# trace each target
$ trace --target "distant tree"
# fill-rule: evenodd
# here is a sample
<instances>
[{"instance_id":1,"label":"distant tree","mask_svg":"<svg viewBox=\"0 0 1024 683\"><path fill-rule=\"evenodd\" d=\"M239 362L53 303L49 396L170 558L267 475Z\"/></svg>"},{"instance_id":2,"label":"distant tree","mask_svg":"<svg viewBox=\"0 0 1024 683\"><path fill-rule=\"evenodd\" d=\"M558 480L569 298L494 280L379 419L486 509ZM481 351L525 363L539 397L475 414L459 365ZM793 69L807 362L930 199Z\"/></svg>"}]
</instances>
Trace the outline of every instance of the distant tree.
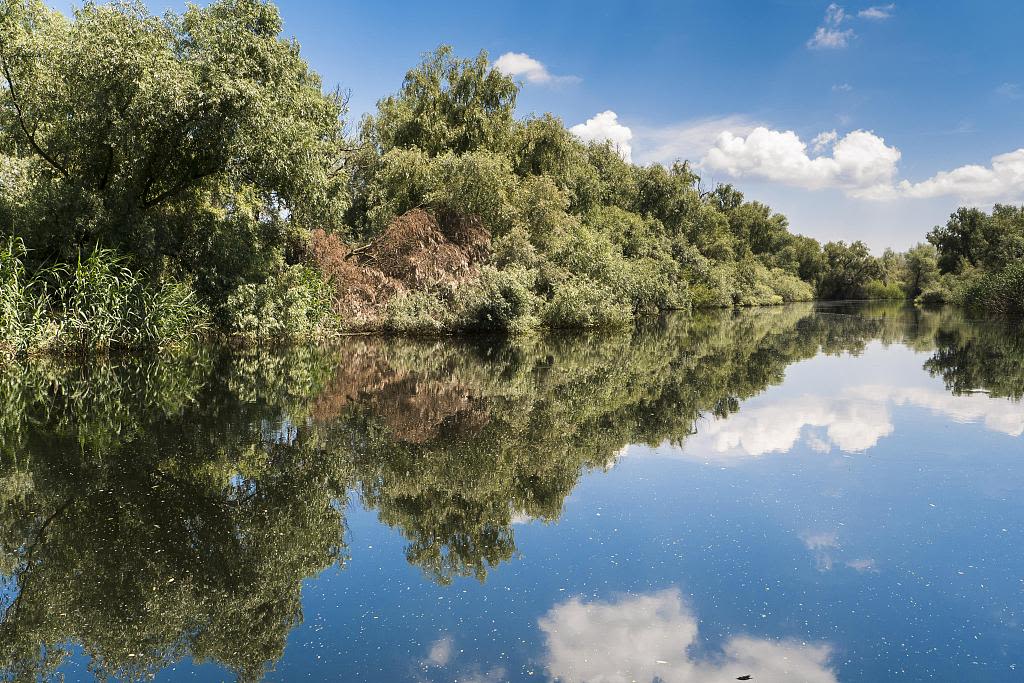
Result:
<instances>
[{"instance_id":1,"label":"distant tree","mask_svg":"<svg viewBox=\"0 0 1024 683\"><path fill-rule=\"evenodd\" d=\"M976 266L985 249L986 244L985 233L986 214L978 208L961 207L951 215L945 226L936 226L927 236L928 241L938 249L938 263L942 273L960 273L967 265Z\"/></svg>"},{"instance_id":2,"label":"distant tree","mask_svg":"<svg viewBox=\"0 0 1024 683\"><path fill-rule=\"evenodd\" d=\"M904 268L904 287L909 298L915 298L938 281L939 276L938 257L937 251L932 244L919 244L906 252Z\"/></svg>"},{"instance_id":3,"label":"distant tree","mask_svg":"<svg viewBox=\"0 0 1024 683\"><path fill-rule=\"evenodd\" d=\"M830 242L824 245L824 263L822 276L819 285L819 296L826 299L855 298L863 298L865 285L871 280L881 278L881 269L877 259L871 255L866 245L859 240L848 245L841 241L839 242Z\"/></svg>"}]
</instances>

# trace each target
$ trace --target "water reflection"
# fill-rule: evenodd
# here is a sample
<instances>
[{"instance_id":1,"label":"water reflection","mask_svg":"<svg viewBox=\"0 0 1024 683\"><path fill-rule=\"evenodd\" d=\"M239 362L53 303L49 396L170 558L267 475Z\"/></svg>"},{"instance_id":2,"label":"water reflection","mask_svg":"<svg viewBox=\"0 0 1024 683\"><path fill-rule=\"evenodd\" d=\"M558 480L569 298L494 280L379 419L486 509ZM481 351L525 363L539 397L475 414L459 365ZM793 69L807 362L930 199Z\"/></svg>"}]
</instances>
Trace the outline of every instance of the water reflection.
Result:
<instances>
[{"instance_id":1,"label":"water reflection","mask_svg":"<svg viewBox=\"0 0 1024 683\"><path fill-rule=\"evenodd\" d=\"M700 642L698 617L686 606L678 588L641 595L626 596L612 602L585 602L575 597L552 607L538 622L546 642L545 664L552 678L568 683L629 683L635 681L673 683L705 683L736 680L744 675L766 683L835 683L837 679L827 664L832 651L828 645L766 640L748 636L732 636L721 646L721 651L696 655Z\"/></svg>"},{"instance_id":2,"label":"water reflection","mask_svg":"<svg viewBox=\"0 0 1024 683\"><path fill-rule=\"evenodd\" d=\"M516 525L526 520L554 522L583 473L610 468L628 444L663 444L728 458L788 450L804 435L818 450L864 451L893 431L892 407L911 405L1012 435L1024 432L1020 399L1024 392L1024 350L1018 337L999 326L968 323L950 312L932 313L890 307L852 314L795 307L671 318L631 334L542 339L512 344L493 340L417 342L360 339L334 350L299 348L281 354L205 349L181 357L107 361L83 366L41 360L3 373L0 386L0 671L5 678L26 679L52 676L76 646L83 650L95 676L139 680L183 659L218 663L244 680L258 680L281 658L290 631L302 621L302 581L347 560L345 506L353 496L406 538L406 559L440 585L464 576L480 579L516 556ZM760 680L835 680L827 667L828 649L735 637L715 656L694 658L682 654L697 637L696 620L671 590L610 603L570 601L554 606L539 623L550 647L549 671L565 680L591 680L601 670L668 681L710 680L738 669L756 669ZM878 342L929 352L925 366L949 391L868 382L842 395L816 394L757 404L754 397L782 381L788 366L820 354L869 354ZM570 652L610 628L623 638L594 650L598 669ZM453 641L441 637L425 654L424 667L446 665ZM850 568L870 572L871 560L853 559ZM481 668L479 676L504 676L498 669ZM828 544L816 540L815 552L828 553Z\"/></svg>"}]
</instances>

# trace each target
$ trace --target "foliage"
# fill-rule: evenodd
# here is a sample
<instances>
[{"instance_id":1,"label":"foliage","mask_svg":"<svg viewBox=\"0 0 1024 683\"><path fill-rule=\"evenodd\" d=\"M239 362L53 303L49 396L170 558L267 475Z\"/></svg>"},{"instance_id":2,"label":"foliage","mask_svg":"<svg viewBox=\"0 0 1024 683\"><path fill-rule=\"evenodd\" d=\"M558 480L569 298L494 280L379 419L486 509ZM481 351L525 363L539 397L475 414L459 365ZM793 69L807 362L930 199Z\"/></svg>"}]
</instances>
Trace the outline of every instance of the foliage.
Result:
<instances>
[{"instance_id":1,"label":"foliage","mask_svg":"<svg viewBox=\"0 0 1024 683\"><path fill-rule=\"evenodd\" d=\"M961 208L954 212L945 226L937 226L928 236L929 242L934 245L939 269L943 274L940 282L921 294L922 300L945 300L976 310L1007 314L1024 313L1024 244L1024 206L1017 207L997 204L989 215L976 208Z\"/></svg>"},{"instance_id":2,"label":"foliage","mask_svg":"<svg viewBox=\"0 0 1024 683\"><path fill-rule=\"evenodd\" d=\"M85 4L70 18L36 0L1 0L0 5L0 65L5 87L0 90L0 154L0 218L42 260L71 263L78 253L97 245L116 249L154 277L193 277L204 296L218 297L241 283L257 281L278 268L291 234L304 226L338 226L347 201L346 178L339 165L344 144L340 119L345 105L339 96L323 94L320 78L308 69L294 42L280 38L281 20L276 7L260 0L219 0L206 6L190 5L181 15L152 16L141 3Z\"/></svg>"},{"instance_id":3,"label":"foliage","mask_svg":"<svg viewBox=\"0 0 1024 683\"><path fill-rule=\"evenodd\" d=\"M881 300L898 300L905 299L907 295L903 288L897 283L887 284L880 280L875 279L868 281L864 287L864 294L866 299Z\"/></svg>"},{"instance_id":4,"label":"foliage","mask_svg":"<svg viewBox=\"0 0 1024 683\"><path fill-rule=\"evenodd\" d=\"M220 333L252 341L329 337L346 329L432 335L473 328L523 333L545 328L618 326L671 310L780 304L811 299L920 298L1013 310L1014 274L984 282L1024 258L1024 207L996 206L990 214L964 207L907 253L873 256L862 242L824 244L791 232L787 218L725 184L704 192L690 163L633 165L609 141L584 143L552 114L516 118L517 83L492 66L485 51L466 59L442 45L407 73L398 92L380 100L349 140L344 133L345 98L324 91L320 78L306 65L295 42L281 38L281 15L267 0L222 0L157 17L137 2L87 3L70 18L36 0L0 0L0 227L20 245L8 245L2 273L5 354L50 345L103 349L160 345L213 310Z\"/></svg>"},{"instance_id":5,"label":"foliage","mask_svg":"<svg viewBox=\"0 0 1024 683\"><path fill-rule=\"evenodd\" d=\"M267 341L287 339L305 339L330 336L339 329L332 308L332 291L318 272L304 266L296 265L284 269L278 274L259 284L249 283L236 288L228 298L223 308L224 328L232 335L246 340Z\"/></svg>"},{"instance_id":6,"label":"foliage","mask_svg":"<svg viewBox=\"0 0 1024 683\"><path fill-rule=\"evenodd\" d=\"M78 258L74 266L55 266L28 276L24 260L27 250L18 238L9 238L0 253L0 346L15 354L47 350L61 352L105 351L176 346L201 337L207 328L208 313L188 284L167 279L153 283L142 273L128 268L125 258L110 250L98 248Z\"/></svg>"}]
</instances>

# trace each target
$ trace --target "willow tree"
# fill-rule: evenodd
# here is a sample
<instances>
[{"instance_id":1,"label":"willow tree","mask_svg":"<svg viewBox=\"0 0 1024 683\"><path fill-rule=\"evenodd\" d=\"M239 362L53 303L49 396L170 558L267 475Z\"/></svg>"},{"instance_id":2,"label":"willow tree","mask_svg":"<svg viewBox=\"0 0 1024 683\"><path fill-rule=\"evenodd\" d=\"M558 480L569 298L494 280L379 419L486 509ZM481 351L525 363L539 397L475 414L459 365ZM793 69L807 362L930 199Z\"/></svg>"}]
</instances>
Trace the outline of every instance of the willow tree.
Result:
<instances>
[{"instance_id":1,"label":"willow tree","mask_svg":"<svg viewBox=\"0 0 1024 683\"><path fill-rule=\"evenodd\" d=\"M97 243L121 249L156 275L165 267L197 271L203 289L222 290L246 280L257 279L279 260L290 235L308 225L338 222L347 204L342 165L344 99L337 93L324 93L320 79L301 58L298 43L281 38L282 22L275 6L258 0L218 0L205 7L191 6L182 14L151 15L141 2L87 3L70 18L34 0L0 0L0 229L22 236L40 259L66 259Z\"/></svg>"}]
</instances>

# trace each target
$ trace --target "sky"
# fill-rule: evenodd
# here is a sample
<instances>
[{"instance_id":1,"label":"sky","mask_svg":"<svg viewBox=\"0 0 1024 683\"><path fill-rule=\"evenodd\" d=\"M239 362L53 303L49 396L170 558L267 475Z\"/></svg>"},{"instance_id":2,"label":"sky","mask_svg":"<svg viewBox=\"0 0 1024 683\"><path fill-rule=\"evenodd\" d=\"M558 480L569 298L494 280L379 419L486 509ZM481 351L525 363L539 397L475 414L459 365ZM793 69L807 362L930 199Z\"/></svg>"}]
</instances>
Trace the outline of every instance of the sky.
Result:
<instances>
[{"instance_id":1,"label":"sky","mask_svg":"<svg viewBox=\"0 0 1024 683\"><path fill-rule=\"evenodd\" d=\"M493 63L522 83L517 115L552 112L584 139L611 139L625 156L640 164L688 159L696 166L705 188L726 181L789 217L792 230L824 240L863 240L875 251L912 246L961 204L990 208L994 202L1024 202L1024 2L995 0L831 3L807 0L627 2L339 2L331 0L279 0L286 35L298 39L305 57L329 85L349 91L353 126L380 98L398 90L405 72L439 44L448 43L463 57L486 49ZM175 0L148 0L153 11L179 7Z\"/></svg>"}]
</instances>

